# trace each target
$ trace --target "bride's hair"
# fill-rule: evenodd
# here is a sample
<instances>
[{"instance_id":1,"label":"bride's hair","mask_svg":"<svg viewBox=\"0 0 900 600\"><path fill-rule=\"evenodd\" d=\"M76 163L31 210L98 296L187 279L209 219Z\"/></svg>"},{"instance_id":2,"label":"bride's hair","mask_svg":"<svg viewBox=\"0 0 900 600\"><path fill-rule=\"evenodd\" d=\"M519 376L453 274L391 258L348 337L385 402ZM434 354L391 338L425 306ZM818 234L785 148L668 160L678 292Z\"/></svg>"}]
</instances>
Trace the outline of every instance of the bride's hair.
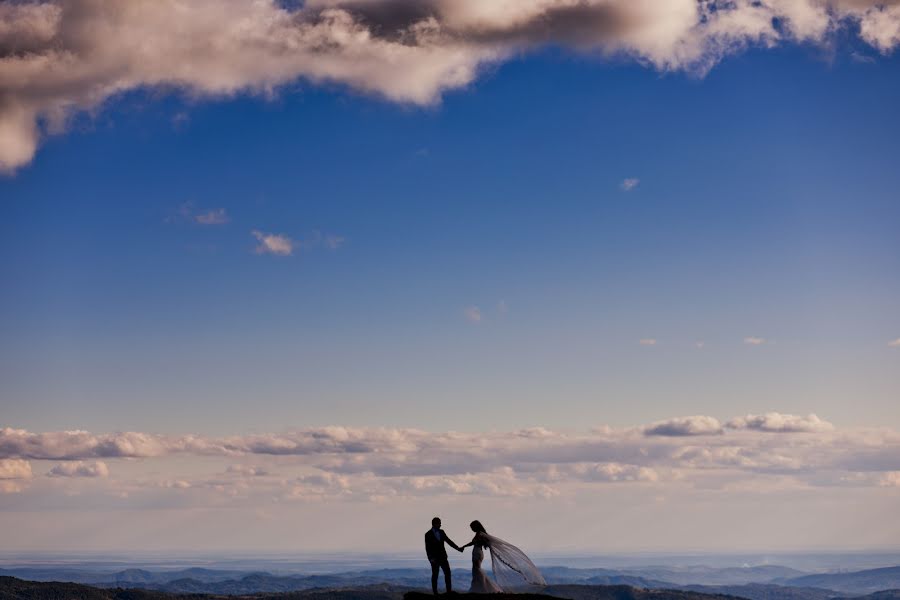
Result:
<instances>
[{"instance_id":1,"label":"bride's hair","mask_svg":"<svg viewBox=\"0 0 900 600\"><path fill-rule=\"evenodd\" d=\"M475 520L470 523L470 528L477 533L487 533L485 527L477 520Z\"/></svg>"}]
</instances>

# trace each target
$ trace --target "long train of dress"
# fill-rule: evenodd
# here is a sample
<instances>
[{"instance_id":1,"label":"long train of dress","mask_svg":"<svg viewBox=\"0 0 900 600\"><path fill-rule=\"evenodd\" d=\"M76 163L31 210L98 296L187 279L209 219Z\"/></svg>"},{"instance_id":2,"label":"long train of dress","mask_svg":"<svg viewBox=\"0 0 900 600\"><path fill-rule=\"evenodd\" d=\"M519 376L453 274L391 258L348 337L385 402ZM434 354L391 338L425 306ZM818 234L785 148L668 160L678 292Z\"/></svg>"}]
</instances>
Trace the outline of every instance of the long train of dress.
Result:
<instances>
[{"instance_id":1,"label":"long train of dress","mask_svg":"<svg viewBox=\"0 0 900 600\"><path fill-rule=\"evenodd\" d=\"M471 593L493 593L502 592L504 588L508 590L530 586L545 586L546 583L539 570L523 551L505 541L484 532L477 535L481 543L476 543L473 548L472 558L473 562ZM489 548L491 553L493 572L496 582L487 575L482 568L485 546Z\"/></svg>"}]
</instances>

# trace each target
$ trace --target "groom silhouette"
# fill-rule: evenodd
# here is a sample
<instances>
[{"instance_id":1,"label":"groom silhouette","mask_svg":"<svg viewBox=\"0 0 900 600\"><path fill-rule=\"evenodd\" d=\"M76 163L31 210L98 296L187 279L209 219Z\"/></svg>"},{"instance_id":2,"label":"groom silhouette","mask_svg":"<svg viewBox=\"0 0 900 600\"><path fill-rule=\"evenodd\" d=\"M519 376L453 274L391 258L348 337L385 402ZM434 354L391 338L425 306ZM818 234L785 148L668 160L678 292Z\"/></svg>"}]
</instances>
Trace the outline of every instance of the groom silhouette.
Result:
<instances>
[{"instance_id":1,"label":"groom silhouette","mask_svg":"<svg viewBox=\"0 0 900 600\"><path fill-rule=\"evenodd\" d=\"M437 585L439 569L444 571L446 593L452 593L451 576L451 572L446 551L444 545L445 542L453 548L460 552L464 551L449 538L441 528L441 522L440 518L436 517L432 519L432 528L425 533L425 544L427 557L431 565L432 573L431 581L433 593L438 595Z\"/></svg>"}]
</instances>

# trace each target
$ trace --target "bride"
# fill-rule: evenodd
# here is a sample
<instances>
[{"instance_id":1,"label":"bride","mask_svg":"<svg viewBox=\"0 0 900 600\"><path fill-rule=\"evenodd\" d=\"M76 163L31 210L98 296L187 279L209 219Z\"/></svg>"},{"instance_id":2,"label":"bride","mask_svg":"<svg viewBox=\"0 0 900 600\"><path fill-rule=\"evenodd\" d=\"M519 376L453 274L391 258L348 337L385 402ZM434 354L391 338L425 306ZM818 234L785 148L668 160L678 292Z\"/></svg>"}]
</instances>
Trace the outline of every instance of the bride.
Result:
<instances>
[{"instance_id":1,"label":"bride","mask_svg":"<svg viewBox=\"0 0 900 600\"><path fill-rule=\"evenodd\" d=\"M473 545L472 562L472 581L470 593L501 593L504 587L508 590L529 585L547 585L537 568L523 552L514 546L487 533L484 527L477 519L469 525L475 535L471 542L464 545L462 549ZM494 576L497 581L493 581L482 569L485 548L490 549Z\"/></svg>"}]
</instances>

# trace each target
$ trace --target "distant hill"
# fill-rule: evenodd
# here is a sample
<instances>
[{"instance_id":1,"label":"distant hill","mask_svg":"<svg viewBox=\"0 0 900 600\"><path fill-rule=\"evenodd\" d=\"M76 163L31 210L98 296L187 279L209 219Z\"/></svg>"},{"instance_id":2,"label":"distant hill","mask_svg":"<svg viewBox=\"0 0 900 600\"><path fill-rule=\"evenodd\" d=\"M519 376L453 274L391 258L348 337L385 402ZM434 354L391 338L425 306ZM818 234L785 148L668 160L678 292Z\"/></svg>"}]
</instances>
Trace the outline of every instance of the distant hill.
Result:
<instances>
[{"instance_id":1,"label":"distant hill","mask_svg":"<svg viewBox=\"0 0 900 600\"><path fill-rule=\"evenodd\" d=\"M541 589L542 593L548 596L570 600L716 600L734 600L733 597L717 594L707 594L690 591L666 589L644 589L621 585L604 586L588 585L551 585ZM503 594L515 599L517 595ZM495 596L491 594L490 598L494 600Z\"/></svg>"},{"instance_id":2,"label":"distant hill","mask_svg":"<svg viewBox=\"0 0 900 600\"><path fill-rule=\"evenodd\" d=\"M170 596L156 592L141 590L106 589L93 587L75 583L55 582L40 582L26 581L6 576L0 576L0 600L171 600Z\"/></svg>"},{"instance_id":3,"label":"distant hill","mask_svg":"<svg viewBox=\"0 0 900 600\"><path fill-rule=\"evenodd\" d=\"M256 593L251 595L227 596L212 594L169 593L151 590L130 588L102 588L73 583L26 581L12 577L0 576L0 600L362 600L432 600L432 594L388 584L374 585L360 587L320 588L280 593ZM547 600L552 598L568 600L733 600L737 597L750 597L724 594L715 594L689 590L655 589L644 589L621 585L606 586L569 584L571 585L551 585L531 594L498 594L489 596L490 600ZM900 589L882 591L869 595L858 597L853 600L900 600ZM814 600L810 597L795 600ZM834 600L848 600L836 596ZM484 595L472 596L484 599ZM817 600L826 600L824 596Z\"/></svg>"},{"instance_id":4,"label":"distant hill","mask_svg":"<svg viewBox=\"0 0 900 600\"><path fill-rule=\"evenodd\" d=\"M428 568L395 568L313 575L281 574L196 568L156 571L135 568L114 572L45 567L0 568L0 574L35 581L66 581L102 587L138 587L176 593L206 593L234 595L261 592L281 592L302 590L320 587L354 587L383 583L412 587L417 587L430 578ZM587 568L573 568L557 566L541 566L542 572L549 584L622 585L652 589L663 588L679 588L690 585L740 585L752 583L768 583L775 578L795 577L806 573L783 567L766 565L740 568L718 568L698 566L680 568L654 567L625 569Z\"/></svg>"},{"instance_id":5,"label":"distant hill","mask_svg":"<svg viewBox=\"0 0 900 600\"><path fill-rule=\"evenodd\" d=\"M0 575L0 600L221 600L222 596L175 594L140 589L102 588L73 583L51 582L33 582ZM401 600L404 591L387 586L373 586L365 589L319 589L281 594L261 594L246 596L246 600Z\"/></svg>"},{"instance_id":6,"label":"distant hill","mask_svg":"<svg viewBox=\"0 0 900 600\"><path fill-rule=\"evenodd\" d=\"M163 584L176 579L191 579L206 583L239 578L252 574L247 571L223 570L214 570L201 568L155 571L133 568L112 572L96 570L49 567L19 567L15 568L0 568L0 576L8 576L30 581L63 581L105 587L137 587L152 584Z\"/></svg>"},{"instance_id":7,"label":"distant hill","mask_svg":"<svg viewBox=\"0 0 900 600\"><path fill-rule=\"evenodd\" d=\"M806 574L795 576L799 571L775 565L762 565L753 567L719 568L700 566L678 567L649 567L625 569L541 567L549 586L570 586L603 587L626 586L648 590L679 590L704 594L724 594L752 600L824 600L844 596L859 596L883 590L900 589L900 566L844 573ZM103 588L134 588L176 594L209 594L219 596L234 596L299 592L316 589L360 589L386 585L395 590L421 589L428 586L429 570L422 568L394 568L312 575L287 574L196 568L154 571L134 568L113 572L46 567L0 568L0 576L9 576L31 581L65 581ZM468 587L468 570L455 578L459 589Z\"/></svg>"},{"instance_id":8,"label":"distant hill","mask_svg":"<svg viewBox=\"0 0 900 600\"><path fill-rule=\"evenodd\" d=\"M855 600L900 600L900 589L895 589L891 590L886 590L873 593L865 596L859 597Z\"/></svg>"},{"instance_id":9,"label":"distant hill","mask_svg":"<svg viewBox=\"0 0 900 600\"><path fill-rule=\"evenodd\" d=\"M778 579L786 579L799 577L808 574L791 568L775 565L759 565L743 567L724 567L693 566L680 568L662 567L645 567L634 569L622 569L619 574L629 574L649 579L663 581L683 585L739 585L755 583L771 583Z\"/></svg>"},{"instance_id":10,"label":"distant hill","mask_svg":"<svg viewBox=\"0 0 900 600\"><path fill-rule=\"evenodd\" d=\"M867 594L882 590L893 590L900 589L900 566L882 568L843 573L833 573L809 575L781 580L775 582L791 586L825 588L848 594Z\"/></svg>"},{"instance_id":11,"label":"distant hill","mask_svg":"<svg viewBox=\"0 0 900 600\"><path fill-rule=\"evenodd\" d=\"M115 572L46 567L0 568L0 574L35 581L67 581L103 587L139 587L177 593L202 593L233 594L292 591L322 587L362 586L385 582L403 586L416 587L429 580L428 568L395 568L313 575L305 575L195 568L155 571L134 568ZM674 567L652 567L621 569L595 568L573 568L557 566L541 566L542 572L549 584L622 585L653 589L681 587L691 585L721 586L771 582L777 578L786 579L807 574L790 568L771 565L735 568L719 568L703 566Z\"/></svg>"},{"instance_id":12,"label":"distant hill","mask_svg":"<svg viewBox=\"0 0 900 600\"><path fill-rule=\"evenodd\" d=\"M840 594L832 590L807 587L797 587L768 584L753 583L742 585L708 586L704 585L679 586L679 589L685 589L702 593L717 594L722 594L744 598L751 600L831 600Z\"/></svg>"}]
</instances>

